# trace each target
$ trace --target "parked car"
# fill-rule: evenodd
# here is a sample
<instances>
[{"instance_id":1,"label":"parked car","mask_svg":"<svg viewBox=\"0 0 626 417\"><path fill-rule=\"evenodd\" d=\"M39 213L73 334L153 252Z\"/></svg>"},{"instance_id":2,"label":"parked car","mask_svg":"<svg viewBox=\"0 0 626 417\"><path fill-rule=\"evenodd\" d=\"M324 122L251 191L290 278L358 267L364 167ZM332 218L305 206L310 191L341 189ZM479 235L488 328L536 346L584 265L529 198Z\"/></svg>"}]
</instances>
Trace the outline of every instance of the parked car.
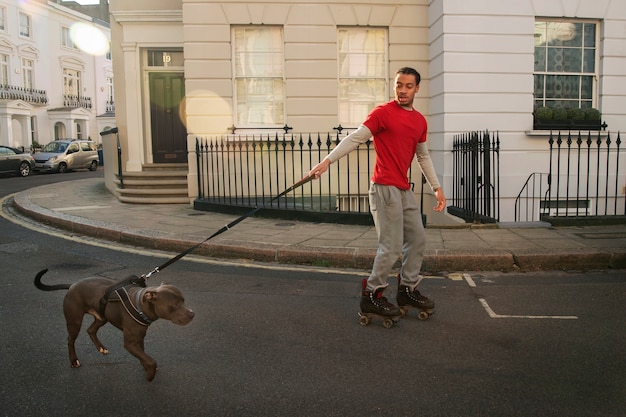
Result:
<instances>
[{"instance_id":1,"label":"parked car","mask_svg":"<svg viewBox=\"0 0 626 417\"><path fill-rule=\"evenodd\" d=\"M15 173L23 177L29 176L35 166L35 161L33 157L30 153L24 152L14 148L6 146L0 146L0 173Z\"/></svg>"},{"instance_id":2,"label":"parked car","mask_svg":"<svg viewBox=\"0 0 626 417\"><path fill-rule=\"evenodd\" d=\"M95 143L89 140L69 139L60 139L49 143L33 155L35 162L35 171L59 172L63 173L75 169L88 169L93 171L97 169L99 157Z\"/></svg>"}]
</instances>

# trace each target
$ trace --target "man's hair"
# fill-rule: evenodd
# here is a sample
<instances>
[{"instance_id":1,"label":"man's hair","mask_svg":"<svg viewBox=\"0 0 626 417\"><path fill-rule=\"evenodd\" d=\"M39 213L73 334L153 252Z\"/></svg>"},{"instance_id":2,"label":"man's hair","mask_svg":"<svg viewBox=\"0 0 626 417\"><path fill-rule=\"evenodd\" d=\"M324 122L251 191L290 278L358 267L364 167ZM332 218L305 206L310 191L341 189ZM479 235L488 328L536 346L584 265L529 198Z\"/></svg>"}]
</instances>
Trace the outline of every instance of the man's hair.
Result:
<instances>
[{"instance_id":1,"label":"man's hair","mask_svg":"<svg viewBox=\"0 0 626 417\"><path fill-rule=\"evenodd\" d=\"M396 73L397 76L399 74L414 75L416 81L416 85L420 85L421 77L418 71L413 68L409 67L401 67Z\"/></svg>"}]
</instances>

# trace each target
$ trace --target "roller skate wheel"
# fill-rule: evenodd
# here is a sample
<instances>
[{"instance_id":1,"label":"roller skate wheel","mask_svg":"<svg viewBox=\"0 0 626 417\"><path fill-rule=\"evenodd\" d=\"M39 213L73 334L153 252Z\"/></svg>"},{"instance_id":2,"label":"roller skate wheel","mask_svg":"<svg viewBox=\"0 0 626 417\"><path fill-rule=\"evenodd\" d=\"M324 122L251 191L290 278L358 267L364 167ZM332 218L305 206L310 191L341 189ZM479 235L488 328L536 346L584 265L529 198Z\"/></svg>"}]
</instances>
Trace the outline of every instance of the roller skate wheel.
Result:
<instances>
[{"instance_id":1,"label":"roller skate wheel","mask_svg":"<svg viewBox=\"0 0 626 417\"><path fill-rule=\"evenodd\" d=\"M361 326L365 326L369 325L370 321L370 318L367 316L360 313L359 314L359 322Z\"/></svg>"},{"instance_id":2,"label":"roller skate wheel","mask_svg":"<svg viewBox=\"0 0 626 417\"><path fill-rule=\"evenodd\" d=\"M402 317L405 317L408 313L408 309L403 307L398 308L400 309L400 313Z\"/></svg>"},{"instance_id":3,"label":"roller skate wheel","mask_svg":"<svg viewBox=\"0 0 626 417\"><path fill-rule=\"evenodd\" d=\"M388 329L392 328L394 325L394 321L390 318L385 318L383 322L384 327Z\"/></svg>"},{"instance_id":4,"label":"roller skate wheel","mask_svg":"<svg viewBox=\"0 0 626 417\"><path fill-rule=\"evenodd\" d=\"M428 312L423 310L419 312L418 317L419 320L427 320L429 317L430 316Z\"/></svg>"}]
</instances>

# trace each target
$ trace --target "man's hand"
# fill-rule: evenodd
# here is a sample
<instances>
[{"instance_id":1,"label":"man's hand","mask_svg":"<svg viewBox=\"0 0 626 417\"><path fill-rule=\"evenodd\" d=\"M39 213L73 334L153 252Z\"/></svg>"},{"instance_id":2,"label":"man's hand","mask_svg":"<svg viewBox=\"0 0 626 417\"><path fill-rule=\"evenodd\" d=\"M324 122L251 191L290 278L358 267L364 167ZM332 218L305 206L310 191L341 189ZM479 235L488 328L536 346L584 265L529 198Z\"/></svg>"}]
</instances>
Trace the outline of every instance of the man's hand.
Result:
<instances>
[{"instance_id":1,"label":"man's hand","mask_svg":"<svg viewBox=\"0 0 626 417\"><path fill-rule=\"evenodd\" d=\"M439 212L443 211L445 209L446 205L446 199L443 191L441 187L433 191L435 192L435 196L437 200L437 204L434 208L434 211Z\"/></svg>"},{"instance_id":2,"label":"man's hand","mask_svg":"<svg viewBox=\"0 0 626 417\"><path fill-rule=\"evenodd\" d=\"M317 179L325 172L326 172L330 164L331 163L329 159L325 158L319 163L317 165L313 167L309 173L309 176L314 176L316 180Z\"/></svg>"}]
</instances>

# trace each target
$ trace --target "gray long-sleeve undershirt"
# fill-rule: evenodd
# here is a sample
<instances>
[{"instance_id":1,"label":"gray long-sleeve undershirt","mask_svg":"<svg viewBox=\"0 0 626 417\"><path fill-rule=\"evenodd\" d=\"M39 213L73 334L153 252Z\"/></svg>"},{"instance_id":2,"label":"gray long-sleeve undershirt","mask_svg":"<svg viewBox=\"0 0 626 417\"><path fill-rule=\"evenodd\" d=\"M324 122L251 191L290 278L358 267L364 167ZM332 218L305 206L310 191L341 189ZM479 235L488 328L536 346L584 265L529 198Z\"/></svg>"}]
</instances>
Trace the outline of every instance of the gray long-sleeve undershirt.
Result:
<instances>
[{"instance_id":1,"label":"gray long-sleeve undershirt","mask_svg":"<svg viewBox=\"0 0 626 417\"><path fill-rule=\"evenodd\" d=\"M331 163L335 162L343 157L355 149L361 144L365 143L373 136L370 130L365 125L361 125L358 129L351 133L342 140L333 151L330 152L327 156ZM440 189L440 185L435 171L426 142L418 143L416 151L417 162L432 190Z\"/></svg>"}]
</instances>

